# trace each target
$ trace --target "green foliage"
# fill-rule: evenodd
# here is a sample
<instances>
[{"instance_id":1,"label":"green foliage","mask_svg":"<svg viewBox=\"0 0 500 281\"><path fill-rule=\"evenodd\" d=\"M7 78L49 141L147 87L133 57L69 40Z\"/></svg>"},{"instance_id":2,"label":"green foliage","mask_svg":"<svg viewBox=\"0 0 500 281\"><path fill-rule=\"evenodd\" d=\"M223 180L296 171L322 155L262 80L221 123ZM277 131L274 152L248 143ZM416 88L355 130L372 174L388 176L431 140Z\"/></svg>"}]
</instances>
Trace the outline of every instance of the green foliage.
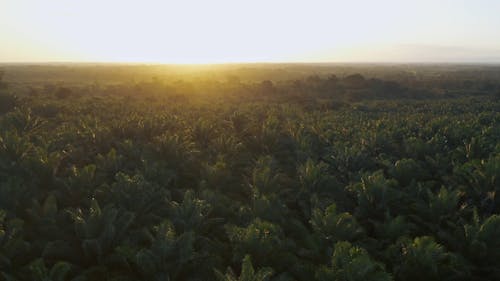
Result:
<instances>
[{"instance_id":1,"label":"green foliage","mask_svg":"<svg viewBox=\"0 0 500 281\"><path fill-rule=\"evenodd\" d=\"M187 190L184 195L184 198L181 204L176 202L172 202L169 214L170 219L174 225L176 230L183 232L188 232L192 231L194 232L203 233L205 229L213 220L207 218L211 210L211 208L209 204L203 200L195 198L193 191Z\"/></svg>"},{"instance_id":2,"label":"green foliage","mask_svg":"<svg viewBox=\"0 0 500 281\"><path fill-rule=\"evenodd\" d=\"M500 280L500 234L500 117L499 102L480 89L483 82L471 78L466 90L479 94L471 97L433 99L430 91L440 87L440 79L447 79L447 87L460 84L460 73L448 74L457 79L428 77L405 82L396 77L407 75L408 70L392 74L397 83L373 77L357 68L358 75L331 75L316 67L319 73L300 79L302 66L278 79L260 74L251 79L209 80L192 77L184 81L155 74L156 78L141 82L142 71L132 80L118 65L115 72L102 74L99 82L66 83L59 78L40 87L39 82L13 83L9 89L19 94L17 99L0 88L0 280L388 280ZM105 77L116 77L116 81L107 81ZM75 74L89 68L82 66ZM488 71L483 76L493 78Z\"/></svg>"},{"instance_id":3,"label":"green foliage","mask_svg":"<svg viewBox=\"0 0 500 281\"><path fill-rule=\"evenodd\" d=\"M400 208L405 208L405 206L399 206L398 202L401 198L401 194L396 188L396 182L392 179L386 179L381 170L361 179L361 183L356 184L353 188L357 195L358 203L356 212L359 217L366 218L372 218L383 219L386 212L393 213L397 213Z\"/></svg>"},{"instance_id":4,"label":"green foliage","mask_svg":"<svg viewBox=\"0 0 500 281\"><path fill-rule=\"evenodd\" d=\"M298 174L301 186L301 188L306 190L310 193L325 192L325 190L332 187L328 185L333 183L333 179L328 174L328 166L325 162L315 163L313 160L309 159L303 164L298 167Z\"/></svg>"},{"instance_id":5,"label":"green foliage","mask_svg":"<svg viewBox=\"0 0 500 281\"><path fill-rule=\"evenodd\" d=\"M249 253L256 260L261 264L268 264L275 257L280 255L286 245L283 236L283 230L277 225L257 218L252 223L245 227L228 226L227 229L228 236L234 247L234 260L239 260L243 258L245 254Z\"/></svg>"},{"instance_id":6,"label":"green foliage","mask_svg":"<svg viewBox=\"0 0 500 281\"><path fill-rule=\"evenodd\" d=\"M337 214L336 205L334 204L328 207L323 213L320 209L315 209L312 214L311 220L311 224L316 232L320 233L323 238L332 241L354 241L363 236L364 232L363 228L357 223L356 218L347 212Z\"/></svg>"},{"instance_id":7,"label":"green foliage","mask_svg":"<svg viewBox=\"0 0 500 281\"><path fill-rule=\"evenodd\" d=\"M15 280L13 276L20 272L22 265L26 262L26 258L30 251L30 244L23 239L23 235L24 221L17 219L12 219L8 220L6 212L0 209L0 276L8 280Z\"/></svg>"},{"instance_id":8,"label":"green foliage","mask_svg":"<svg viewBox=\"0 0 500 281\"><path fill-rule=\"evenodd\" d=\"M380 242L385 243L383 242L390 243L394 242L400 238L403 238L407 236L415 230L415 226L411 223L407 222L406 217L401 215L394 217L392 217L387 214L385 220L381 222L375 222L375 233Z\"/></svg>"},{"instance_id":9,"label":"green foliage","mask_svg":"<svg viewBox=\"0 0 500 281\"><path fill-rule=\"evenodd\" d=\"M393 280L392 276L385 271L383 265L372 260L369 255L364 249L354 246L347 242L337 242L332 257L330 266L324 266L319 269L316 274L316 278L321 281L325 280L334 280L357 281L365 280L384 281Z\"/></svg>"},{"instance_id":10,"label":"green foliage","mask_svg":"<svg viewBox=\"0 0 500 281\"><path fill-rule=\"evenodd\" d=\"M393 169L391 173L394 178L402 185L406 185L410 184L412 180L417 181L421 181L425 180L429 177L426 171L422 168L418 162L412 159L401 159L396 162Z\"/></svg>"},{"instance_id":11,"label":"green foliage","mask_svg":"<svg viewBox=\"0 0 500 281\"><path fill-rule=\"evenodd\" d=\"M55 264L49 269L47 268L42 259L38 259L29 264L29 269L33 275L31 280L38 281L63 281L68 279L69 274L73 267L69 263L63 262L59 262Z\"/></svg>"},{"instance_id":12,"label":"green foliage","mask_svg":"<svg viewBox=\"0 0 500 281\"><path fill-rule=\"evenodd\" d=\"M7 93L5 93L0 90L0 114L3 114L10 111L14 109L18 103L18 98L14 95Z\"/></svg>"},{"instance_id":13,"label":"green foliage","mask_svg":"<svg viewBox=\"0 0 500 281\"><path fill-rule=\"evenodd\" d=\"M497 215L490 216L482 222L481 221L475 212L474 223L464 226L463 233L463 239L460 244L463 254L476 266L472 269L478 274L486 276L490 279L496 279L500 277L499 264L499 253L500 245L497 238L500 231L500 217Z\"/></svg>"},{"instance_id":14,"label":"green foliage","mask_svg":"<svg viewBox=\"0 0 500 281\"><path fill-rule=\"evenodd\" d=\"M433 193L429 192L429 204L427 209L429 220L433 220L439 222L439 220L448 219L454 219L458 211L457 210L460 198L460 193L456 190L449 190L443 187L442 187L438 194L434 195Z\"/></svg>"},{"instance_id":15,"label":"green foliage","mask_svg":"<svg viewBox=\"0 0 500 281\"><path fill-rule=\"evenodd\" d=\"M155 228L155 235L151 244L148 248L145 248L138 251L135 257L135 264L140 271L143 278L147 280L177 280L182 279L182 276L186 276L190 273L189 270L195 269L193 262L203 256L195 251L195 236L194 232L187 232L177 235L172 225L167 221Z\"/></svg>"},{"instance_id":16,"label":"green foliage","mask_svg":"<svg viewBox=\"0 0 500 281\"><path fill-rule=\"evenodd\" d=\"M256 273L253 267L250 256L246 255L243 260L242 265L241 273L239 277L236 276L233 271L229 266L225 275L216 269L215 271L217 280L222 281L263 281L268 280L271 275L272 277L273 271L271 268L265 268L259 269Z\"/></svg>"},{"instance_id":17,"label":"green foliage","mask_svg":"<svg viewBox=\"0 0 500 281\"><path fill-rule=\"evenodd\" d=\"M131 225L135 217L134 213L128 212L121 212L111 206L107 206L103 209L101 209L96 199L91 199L89 208L86 210L78 209L71 212L71 215L74 222L74 228L75 234L80 242L79 246L83 255L84 260L90 263L105 264L117 254L113 252L127 236L127 230Z\"/></svg>"},{"instance_id":18,"label":"green foliage","mask_svg":"<svg viewBox=\"0 0 500 281\"><path fill-rule=\"evenodd\" d=\"M280 192L280 174L276 170L276 161L270 156L266 156L264 157L260 157L256 162L252 172L251 182L250 185L254 192L261 192L266 194L270 194Z\"/></svg>"},{"instance_id":19,"label":"green foliage","mask_svg":"<svg viewBox=\"0 0 500 281\"><path fill-rule=\"evenodd\" d=\"M435 242L433 237L418 237L411 241L406 242L403 246L401 254L402 261L401 265L396 268L396 275L402 280L455 280L459 279L466 280L467 274L467 268L456 256L446 251L443 246Z\"/></svg>"},{"instance_id":20,"label":"green foliage","mask_svg":"<svg viewBox=\"0 0 500 281\"><path fill-rule=\"evenodd\" d=\"M18 98L14 95L5 91L8 87L7 83L3 82L4 71L0 71L0 114L3 114L10 111L15 108L18 104Z\"/></svg>"}]
</instances>

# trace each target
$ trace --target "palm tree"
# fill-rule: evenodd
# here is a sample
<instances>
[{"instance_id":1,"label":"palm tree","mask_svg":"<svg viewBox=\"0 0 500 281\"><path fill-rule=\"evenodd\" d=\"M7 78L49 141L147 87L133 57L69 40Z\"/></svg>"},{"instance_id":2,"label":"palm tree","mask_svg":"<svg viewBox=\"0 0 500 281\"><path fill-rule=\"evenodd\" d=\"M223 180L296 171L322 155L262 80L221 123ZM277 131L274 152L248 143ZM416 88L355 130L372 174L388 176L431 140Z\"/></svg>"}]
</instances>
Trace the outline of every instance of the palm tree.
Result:
<instances>
[{"instance_id":1,"label":"palm tree","mask_svg":"<svg viewBox=\"0 0 500 281\"><path fill-rule=\"evenodd\" d=\"M236 276L232 269L228 266L226 273L224 274L219 271L215 269L216 278L220 281L264 281L269 279L273 274L273 270L267 267L259 269L258 271L255 271L251 261L250 255L246 255L243 260L241 273L239 277Z\"/></svg>"},{"instance_id":2,"label":"palm tree","mask_svg":"<svg viewBox=\"0 0 500 281\"><path fill-rule=\"evenodd\" d=\"M351 245L349 242L339 242L336 243L330 266L324 266L319 269L316 274L316 278L320 281L340 280L345 281L363 281L367 280L374 281L389 281L393 280L392 276L384 271L384 266L380 263L373 261L366 251L362 248Z\"/></svg>"}]
</instances>

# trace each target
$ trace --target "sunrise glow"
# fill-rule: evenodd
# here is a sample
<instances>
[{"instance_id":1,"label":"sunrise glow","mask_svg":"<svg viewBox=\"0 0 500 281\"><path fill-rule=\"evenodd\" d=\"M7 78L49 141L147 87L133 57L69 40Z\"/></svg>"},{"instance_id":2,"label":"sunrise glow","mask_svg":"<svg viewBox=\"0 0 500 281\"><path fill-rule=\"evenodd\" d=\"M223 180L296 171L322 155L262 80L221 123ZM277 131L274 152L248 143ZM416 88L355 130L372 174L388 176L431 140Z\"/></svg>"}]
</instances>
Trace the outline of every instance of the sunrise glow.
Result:
<instances>
[{"instance_id":1,"label":"sunrise glow","mask_svg":"<svg viewBox=\"0 0 500 281\"><path fill-rule=\"evenodd\" d=\"M156 62L169 63L188 63L334 61L488 61L500 59L500 35L498 29L500 18L497 14L500 9L500 1L400 1L201 1L141 1L53 0L47 1L25 0L1 0L0 5L0 62L46 61Z\"/></svg>"}]
</instances>

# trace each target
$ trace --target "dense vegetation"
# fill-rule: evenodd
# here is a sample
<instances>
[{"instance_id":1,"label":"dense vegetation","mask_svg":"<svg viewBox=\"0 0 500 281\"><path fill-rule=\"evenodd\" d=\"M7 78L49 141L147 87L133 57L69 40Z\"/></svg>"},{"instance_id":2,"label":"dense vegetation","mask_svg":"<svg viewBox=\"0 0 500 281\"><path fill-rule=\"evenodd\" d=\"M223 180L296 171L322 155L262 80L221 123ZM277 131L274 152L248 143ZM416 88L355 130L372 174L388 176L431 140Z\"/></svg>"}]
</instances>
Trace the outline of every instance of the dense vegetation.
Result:
<instances>
[{"instance_id":1,"label":"dense vegetation","mask_svg":"<svg viewBox=\"0 0 500 281\"><path fill-rule=\"evenodd\" d=\"M495 196L500 190L500 101L496 95L500 84L494 81L471 82L470 91L458 94L428 80L412 86L401 81L367 78L359 74L341 75L307 75L300 79L252 81L232 76L225 80L167 81L157 78L144 82L125 81L105 85L93 83L72 85L30 85L30 89L17 97L9 85L0 82L0 280L349 280L500 280L500 197ZM463 81L457 78L454 85L463 85Z\"/></svg>"}]
</instances>

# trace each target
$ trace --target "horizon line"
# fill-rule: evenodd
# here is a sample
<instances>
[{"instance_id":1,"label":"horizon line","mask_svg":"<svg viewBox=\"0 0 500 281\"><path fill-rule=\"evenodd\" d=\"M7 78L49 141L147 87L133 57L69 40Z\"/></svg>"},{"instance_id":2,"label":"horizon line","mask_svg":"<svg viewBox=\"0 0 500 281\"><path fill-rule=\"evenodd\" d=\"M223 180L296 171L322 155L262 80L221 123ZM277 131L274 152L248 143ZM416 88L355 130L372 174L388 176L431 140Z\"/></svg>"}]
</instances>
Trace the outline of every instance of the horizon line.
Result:
<instances>
[{"instance_id":1,"label":"horizon line","mask_svg":"<svg viewBox=\"0 0 500 281\"><path fill-rule=\"evenodd\" d=\"M39 64L50 64L54 65L57 64L61 65L68 64L92 64L96 65L99 64L106 65L104 64L129 65L161 65L184 66L199 66L222 65L233 65L254 64L252 65L265 64L269 65L276 64L292 64L299 65L314 64L331 65L335 64L340 65L344 64L353 65L364 65L368 64L375 65L404 65L408 64L415 65L437 65L435 64L450 65L500 65L500 61L493 61L489 62L481 61L245 61L223 62L207 62L195 63L165 62L143 61L0 61L0 65L16 65Z\"/></svg>"}]
</instances>

